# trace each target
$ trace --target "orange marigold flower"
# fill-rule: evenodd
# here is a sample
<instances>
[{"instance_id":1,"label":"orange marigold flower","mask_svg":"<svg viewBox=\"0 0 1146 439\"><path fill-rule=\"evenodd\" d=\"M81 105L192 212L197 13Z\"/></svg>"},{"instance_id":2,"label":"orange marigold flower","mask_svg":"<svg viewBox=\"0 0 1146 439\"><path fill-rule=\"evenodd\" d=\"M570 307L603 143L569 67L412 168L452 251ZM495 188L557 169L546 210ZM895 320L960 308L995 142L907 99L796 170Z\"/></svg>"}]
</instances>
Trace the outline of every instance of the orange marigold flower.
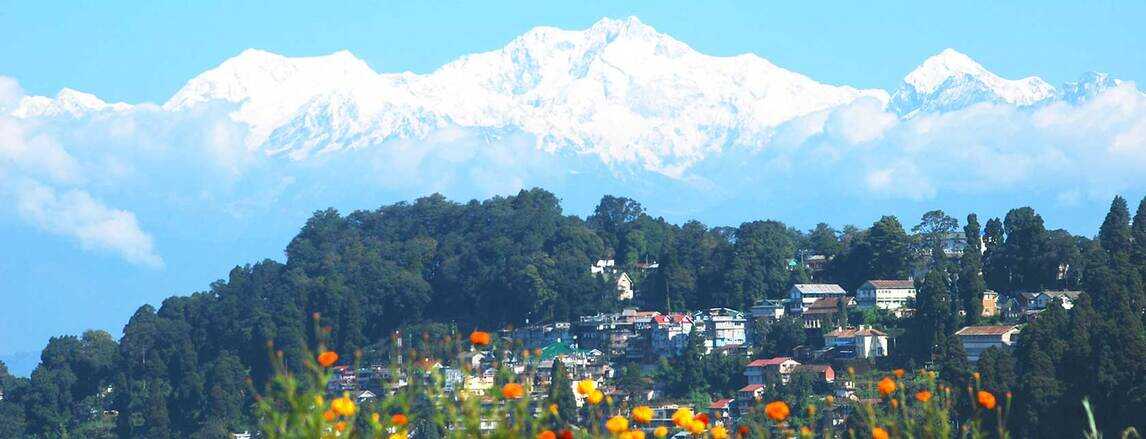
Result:
<instances>
[{"instance_id":1,"label":"orange marigold flower","mask_svg":"<svg viewBox=\"0 0 1146 439\"><path fill-rule=\"evenodd\" d=\"M809 427L805 426L803 426L800 430L800 437L803 439L809 439L813 437L814 435L812 431Z\"/></svg>"},{"instance_id":2,"label":"orange marigold flower","mask_svg":"<svg viewBox=\"0 0 1146 439\"><path fill-rule=\"evenodd\" d=\"M349 417L354 415L357 409L355 402L350 398L348 394L344 394L342 397L336 399L331 402L331 408L336 414Z\"/></svg>"},{"instance_id":3,"label":"orange marigold flower","mask_svg":"<svg viewBox=\"0 0 1146 439\"><path fill-rule=\"evenodd\" d=\"M391 424L398 426L403 426L407 425L409 420L407 416L401 413L398 413L391 416Z\"/></svg>"},{"instance_id":4,"label":"orange marigold flower","mask_svg":"<svg viewBox=\"0 0 1146 439\"><path fill-rule=\"evenodd\" d=\"M488 332L478 331L476 330L471 333L469 337L470 341L473 345L481 346L485 346L490 344L491 340L491 336Z\"/></svg>"},{"instance_id":5,"label":"orange marigold flower","mask_svg":"<svg viewBox=\"0 0 1146 439\"><path fill-rule=\"evenodd\" d=\"M631 430L627 432L628 434L628 438L631 439L645 439L646 435L644 431L642 430Z\"/></svg>"},{"instance_id":6,"label":"orange marigold flower","mask_svg":"<svg viewBox=\"0 0 1146 439\"><path fill-rule=\"evenodd\" d=\"M830 407L834 405L835 399L833 395L827 395L825 398L825 403Z\"/></svg>"},{"instance_id":7,"label":"orange marigold flower","mask_svg":"<svg viewBox=\"0 0 1146 439\"><path fill-rule=\"evenodd\" d=\"M596 390L596 384L594 380L590 379L583 379L577 382L577 391L582 395L588 395L592 393Z\"/></svg>"},{"instance_id":8,"label":"orange marigold flower","mask_svg":"<svg viewBox=\"0 0 1146 439\"><path fill-rule=\"evenodd\" d=\"M711 439L729 439L729 434L726 428L722 426L714 426L710 432Z\"/></svg>"},{"instance_id":9,"label":"orange marigold flower","mask_svg":"<svg viewBox=\"0 0 1146 439\"><path fill-rule=\"evenodd\" d=\"M632 409L631 414L634 422L641 424L647 424L651 422L653 418L654 413L651 407L644 405L638 406Z\"/></svg>"},{"instance_id":10,"label":"orange marigold flower","mask_svg":"<svg viewBox=\"0 0 1146 439\"><path fill-rule=\"evenodd\" d=\"M693 418L693 413L691 409L681 407L677 409L672 416L671 419L675 425L684 429Z\"/></svg>"},{"instance_id":11,"label":"orange marigold flower","mask_svg":"<svg viewBox=\"0 0 1146 439\"><path fill-rule=\"evenodd\" d=\"M328 410L323 413L323 418L328 422L332 422L336 419L337 415L333 410Z\"/></svg>"},{"instance_id":12,"label":"orange marigold flower","mask_svg":"<svg viewBox=\"0 0 1146 439\"><path fill-rule=\"evenodd\" d=\"M595 390L587 396L587 401L592 405L596 405L602 402L604 398L604 394L599 390Z\"/></svg>"},{"instance_id":13,"label":"orange marigold flower","mask_svg":"<svg viewBox=\"0 0 1146 439\"><path fill-rule=\"evenodd\" d=\"M520 384L516 383L507 383L502 387L501 392L502 396L507 399L521 399L524 395L524 388Z\"/></svg>"},{"instance_id":14,"label":"orange marigold flower","mask_svg":"<svg viewBox=\"0 0 1146 439\"><path fill-rule=\"evenodd\" d=\"M879 427L875 427L872 431L872 439L888 439L889 435L887 431Z\"/></svg>"},{"instance_id":15,"label":"orange marigold flower","mask_svg":"<svg viewBox=\"0 0 1146 439\"><path fill-rule=\"evenodd\" d=\"M344 431L347 427L347 426L346 422L342 421L343 422L338 422L334 427L335 430L340 432Z\"/></svg>"},{"instance_id":16,"label":"orange marigold flower","mask_svg":"<svg viewBox=\"0 0 1146 439\"><path fill-rule=\"evenodd\" d=\"M813 404L809 404L806 408L806 412L809 417L811 417L815 416L817 410L815 405Z\"/></svg>"},{"instance_id":17,"label":"orange marigold flower","mask_svg":"<svg viewBox=\"0 0 1146 439\"><path fill-rule=\"evenodd\" d=\"M767 404L765 407L765 413L769 419L771 419L776 422L784 422L790 415L790 407L783 401L778 400Z\"/></svg>"},{"instance_id":18,"label":"orange marigold flower","mask_svg":"<svg viewBox=\"0 0 1146 439\"><path fill-rule=\"evenodd\" d=\"M339 357L337 353L332 351L324 351L317 356L317 361L321 366L325 367L329 367L333 365L338 361Z\"/></svg>"},{"instance_id":19,"label":"orange marigold flower","mask_svg":"<svg viewBox=\"0 0 1146 439\"><path fill-rule=\"evenodd\" d=\"M898 407L899 403L897 399L893 398L890 400L890 404L893 409L899 408Z\"/></svg>"},{"instance_id":20,"label":"orange marigold flower","mask_svg":"<svg viewBox=\"0 0 1146 439\"><path fill-rule=\"evenodd\" d=\"M657 438L663 438L667 437L668 433L668 429L664 426L660 426L655 429L654 428L653 435Z\"/></svg>"},{"instance_id":21,"label":"orange marigold flower","mask_svg":"<svg viewBox=\"0 0 1146 439\"><path fill-rule=\"evenodd\" d=\"M996 399L994 395L986 391L981 390L977 392L977 400L979 405L988 410L993 410L996 406Z\"/></svg>"},{"instance_id":22,"label":"orange marigold flower","mask_svg":"<svg viewBox=\"0 0 1146 439\"><path fill-rule=\"evenodd\" d=\"M380 414L376 412L371 414L371 421L374 423L379 423L380 421Z\"/></svg>"},{"instance_id":23,"label":"orange marigold flower","mask_svg":"<svg viewBox=\"0 0 1146 439\"><path fill-rule=\"evenodd\" d=\"M979 372L974 372L972 375L974 380L979 381L981 378L981 376Z\"/></svg>"},{"instance_id":24,"label":"orange marigold flower","mask_svg":"<svg viewBox=\"0 0 1146 439\"><path fill-rule=\"evenodd\" d=\"M903 378L905 375L905 370L901 368L899 368L893 370L894 375L898 378Z\"/></svg>"},{"instance_id":25,"label":"orange marigold flower","mask_svg":"<svg viewBox=\"0 0 1146 439\"><path fill-rule=\"evenodd\" d=\"M896 389L896 383L889 377L885 377L879 382L877 386L878 390L882 395L887 396L894 392Z\"/></svg>"},{"instance_id":26,"label":"orange marigold flower","mask_svg":"<svg viewBox=\"0 0 1146 439\"><path fill-rule=\"evenodd\" d=\"M741 425L738 429L738 432L739 436L743 437L747 437L748 436L750 432L749 428L745 425Z\"/></svg>"},{"instance_id":27,"label":"orange marigold flower","mask_svg":"<svg viewBox=\"0 0 1146 439\"><path fill-rule=\"evenodd\" d=\"M926 403L931 399L933 395L929 390L921 390L915 393L915 400Z\"/></svg>"},{"instance_id":28,"label":"orange marigold flower","mask_svg":"<svg viewBox=\"0 0 1146 439\"><path fill-rule=\"evenodd\" d=\"M618 434L627 430L629 425L629 421L625 417L619 416L614 416L606 422L606 429L615 434Z\"/></svg>"},{"instance_id":29,"label":"orange marigold flower","mask_svg":"<svg viewBox=\"0 0 1146 439\"><path fill-rule=\"evenodd\" d=\"M557 439L556 435L553 431L547 430L538 434L537 439Z\"/></svg>"}]
</instances>

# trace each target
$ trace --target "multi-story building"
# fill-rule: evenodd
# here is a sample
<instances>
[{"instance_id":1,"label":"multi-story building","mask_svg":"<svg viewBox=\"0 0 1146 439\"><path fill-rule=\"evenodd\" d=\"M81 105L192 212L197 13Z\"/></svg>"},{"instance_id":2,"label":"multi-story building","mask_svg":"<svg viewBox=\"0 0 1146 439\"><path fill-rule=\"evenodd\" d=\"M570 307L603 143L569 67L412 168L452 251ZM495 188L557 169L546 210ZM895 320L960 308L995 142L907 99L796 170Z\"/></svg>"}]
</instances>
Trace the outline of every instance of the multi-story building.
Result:
<instances>
[{"instance_id":1,"label":"multi-story building","mask_svg":"<svg viewBox=\"0 0 1146 439\"><path fill-rule=\"evenodd\" d=\"M672 313L665 315L653 316L651 329L652 349L655 355L662 356L676 356L681 354L687 346L689 336L693 327L693 318L687 314L681 313Z\"/></svg>"},{"instance_id":2,"label":"multi-story building","mask_svg":"<svg viewBox=\"0 0 1146 439\"><path fill-rule=\"evenodd\" d=\"M981 317L991 317L999 315L1000 311L999 304L999 295L997 292L990 290L985 290L981 296L981 304L982 308Z\"/></svg>"},{"instance_id":3,"label":"multi-story building","mask_svg":"<svg viewBox=\"0 0 1146 439\"><path fill-rule=\"evenodd\" d=\"M977 362L983 351L992 347L1008 348L1014 344L1020 331L1019 327L1015 325L998 325L994 326L969 326L961 329L954 334L959 338L970 362Z\"/></svg>"},{"instance_id":4,"label":"multi-story building","mask_svg":"<svg viewBox=\"0 0 1146 439\"><path fill-rule=\"evenodd\" d=\"M698 312L693 315L693 322L697 327L697 332L704 337L705 353L732 345L743 345L747 342L746 329L746 320L743 312L726 308L714 308Z\"/></svg>"},{"instance_id":5,"label":"multi-story building","mask_svg":"<svg viewBox=\"0 0 1146 439\"><path fill-rule=\"evenodd\" d=\"M755 360L746 365L744 374L749 385L756 384L763 385L768 384L787 383L792 372L801 364L789 357L776 357L772 358Z\"/></svg>"},{"instance_id":6,"label":"multi-story building","mask_svg":"<svg viewBox=\"0 0 1146 439\"><path fill-rule=\"evenodd\" d=\"M913 280L869 280L856 289L856 298L858 305L861 309L877 308L887 310L895 310L907 307L910 301L915 299L916 291Z\"/></svg>"},{"instance_id":7,"label":"multi-story building","mask_svg":"<svg viewBox=\"0 0 1146 439\"><path fill-rule=\"evenodd\" d=\"M848 352L854 352L854 358L868 358L881 357L889 355L888 334L870 327L861 325L857 328L838 328L825 334L824 339L825 347L833 347Z\"/></svg>"},{"instance_id":8,"label":"multi-story building","mask_svg":"<svg viewBox=\"0 0 1146 439\"><path fill-rule=\"evenodd\" d=\"M750 313L753 320L763 319L770 321L774 321L783 318L786 312L784 301L778 300L765 299L757 301L751 308Z\"/></svg>"},{"instance_id":9,"label":"multi-story building","mask_svg":"<svg viewBox=\"0 0 1146 439\"><path fill-rule=\"evenodd\" d=\"M846 293L843 288L836 284L796 284L788 291L789 303L790 306L789 311L798 313L819 299L829 297L845 297Z\"/></svg>"}]
</instances>

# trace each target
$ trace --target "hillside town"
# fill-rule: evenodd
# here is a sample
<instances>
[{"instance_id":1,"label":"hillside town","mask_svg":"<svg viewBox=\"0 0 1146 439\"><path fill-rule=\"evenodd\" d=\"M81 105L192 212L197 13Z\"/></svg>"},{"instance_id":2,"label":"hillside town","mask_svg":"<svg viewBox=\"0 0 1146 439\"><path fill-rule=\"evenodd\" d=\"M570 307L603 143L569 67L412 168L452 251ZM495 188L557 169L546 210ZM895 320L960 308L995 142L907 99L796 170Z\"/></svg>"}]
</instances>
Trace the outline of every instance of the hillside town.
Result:
<instances>
[{"instance_id":1,"label":"hillside town","mask_svg":"<svg viewBox=\"0 0 1146 439\"><path fill-rule=\"evenodd\" d=\"M442 388L448 395L493 395L505 380L526 384L543 401L554 381L555 362L568 374L562 384L590 379L612 400L652 406L655 414L653 425L671 425L670 416L683 402L667 393L664 381L640 380L635 387L626 372L634 367L640 376L655 376L662 362L676 363L694 346L699 356L732 359L739 365L733 381L740 383L738 389L707 401L707 415L720 424L734 425L773 390L800 380L811 385L815 398L859 401L866 396L858 383L864 376L885 373L898 366L891 362L900 330L893 324L915 314L916 282L911 279L870 279L851 292L836 284L795 284L778 299L761 299L746 310L718 308L673 312L644 311L639 305L640 294L631 277L612 260L600 260L590 267L592 274L610 280L623 307L615 312L581 316L574 321L543 322L500 330L496 336L505 342L483 349L473 348L448 361L422 359L421 367L441 378ZM1079 291L998 292L987 290L981 294L982 321L989 324L962 327L953 333L972 364L978 361L982 353L992 348L1008 350L1017 342L1023 327L1053 303L1069 310ZM384 363L361 367L336 366L327 390L331 396L348 392L361 402L396 393L408 385L406 373ZM768 328L783 321L798 323L806 342L771 356L757 349ZM845 404L823 419L834 427L845 423L853 406ZM824 257L815 255L804 259L804 267L812 271ZM587 404L585 395L575 393L577 407ZM656 269L658 264L641 262L638 270Z\"/></svg>"}]
</instances>

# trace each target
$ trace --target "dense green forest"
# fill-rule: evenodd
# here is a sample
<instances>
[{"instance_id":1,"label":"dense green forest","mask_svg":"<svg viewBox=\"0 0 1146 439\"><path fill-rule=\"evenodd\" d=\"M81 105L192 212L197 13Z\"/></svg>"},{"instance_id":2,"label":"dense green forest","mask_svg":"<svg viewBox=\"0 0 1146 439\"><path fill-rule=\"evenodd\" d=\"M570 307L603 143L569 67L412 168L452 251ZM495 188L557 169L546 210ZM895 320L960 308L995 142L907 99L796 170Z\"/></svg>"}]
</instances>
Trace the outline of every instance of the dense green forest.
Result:
<instances>
[{"instance_id":1,"label":"dense green forest","mask_svg":"<svg viewBox=\"0 0 1146 439\"><path fill-rule=\"evenodd\" d=\"M985 289L1007 292L1046 289L1080 289L1086 292L1070 312L1054 306L1025 328L1014 352L990 351L977 366L990 390L1015 393L1014 431L1027 438L1082 430L1081 397L1089 396L1101 424L1112 429L1133 425L1146 432L1146 289L1146 200L1140 203L1132 220L1125 199L1116 197L1095 240L1047 228L1033 208L1021 207L981 224L973 213L962 222L939 211L928 212L911 230L889 215L866 228L818 226L805 232L776 221L751 221L736 227L709 227L695 220L678 226L648 215L635 200L606 196L587 219L564 214L555 195L535 188L512 196L457 204L437 195L344 216L333 210L315 212L287 247L285 264L270 260L235 268L205 291L165 300L158 309L145 304L135 312L118 340L103 330L53 338L42 352L41 362L29 379L10 376L0 364L0 437L219 437L230 431L252 430L253 388L262 388L272 373L268 353L281 349L288 365L298 369L317 337L310 316L318 312L331 327L332 349L350 353L386 341L397 328L429 322L446 323L462 330L568 319L618 308L611 284L590 274L588 267L599 258L613 257L624 266L655 259L661 267L636 274L644 307L664 311L722 306L744 309L759 298L781 298L789 285L810 280L811 273L788 262L804 253L832 257L816 281L837 282L850 291L868 278L902 278L921 271L916 315L904 322L897 362L914 365L935 362L943 378L958 386L973 371L952 333L962 325L978 321L977 295ZM949 259L939 249L952 234L964 235L969 250Z\"/></svg>"}]
</instances>

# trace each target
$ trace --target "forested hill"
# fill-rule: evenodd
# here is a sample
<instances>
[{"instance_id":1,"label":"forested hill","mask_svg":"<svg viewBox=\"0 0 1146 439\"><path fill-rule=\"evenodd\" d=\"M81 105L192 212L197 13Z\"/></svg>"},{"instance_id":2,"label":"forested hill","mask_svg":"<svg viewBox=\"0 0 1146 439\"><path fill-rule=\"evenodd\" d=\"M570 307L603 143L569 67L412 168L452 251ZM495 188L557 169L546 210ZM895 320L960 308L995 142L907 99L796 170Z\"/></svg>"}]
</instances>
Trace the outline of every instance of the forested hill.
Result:
<instances>
[{"instance_id":1,"label":"forested hill","mask_svg":"<svg viewBox=\"0 0 1146 439\"><path fill-rule=\"evenodd\" d=\"M1117 197L1098 240L1045 229L1042 219L1029 207L989 220L981 231L976 215L969 215L966 227L941 211L928 212L909 233L896 217L884 217L865 229L849 226L837 231L823 223L807 233L774 221L752 221L736 227L708 227L696 221L677 226L647 215L636 200L606 196L587 219L564 214L555 195L537 188L512 196L459 204L437 195L344 216L333 210L315 212L287 247L285 264L270 260L236 268L206 291L165 300L159 310L143 305L131 318L118 341L102 330L51 339L31 380L15 379L0 368L0 436L98 436L109 431L124 437L217 437L226 432L252 429L248 376L257 389L270 376L268 342L296 368L315 339L312 315L318 312L331 328L332 349L350 353L388 339L393 330L419 322L450 323L462 330L568 319L618 308L612 284L589 273L589 266L598 259L613 258L633 275L639 287L638 300L646 308L668 311L720 306L744 309L758 298L780 298L792 283L809 281L809 273L788 263L800 253L823 254L832 259L819 281L837 282L850 290L866 279L900 279L923 267L951 274L936 278L955 294L970 294L985 287L1000 291L1089 288L1104 290L1093 297L1098 317L1118 312L1120 346L1096 346L1121 352L1107 366L1132 364L1101 385L1110 396L1109 386L1142 383L1146 352L1122 352L1143 346L1141 275L1146 269L1146 199L1132 222L1125 201ZM1059 362L1073 353L1056 341L1069 321L1063 316L1061 327L1047 327L1036 340L1062 355L1045 359L1039 351L1018 350L1029 359L1007 360L1011 368L1044 367L1052 382L1037 388L1040 400L1064 396L1065 384L1053 380L1067 371ZM979 265L926 257L953 235L982 237L984 285L955 282L960 266L977 273ZM1089 327L1078 347L1098 343L1105 329ZM1031 416L1050 416L1063 406L1030 406ZM934 303L953 306L946 313L957 315L959 299L943 297ZM646 271L636 268L638 262L658 261L659 269ZM116 426L107 426L103 411L117 411Z\"/></svg>"}]
</instances>

